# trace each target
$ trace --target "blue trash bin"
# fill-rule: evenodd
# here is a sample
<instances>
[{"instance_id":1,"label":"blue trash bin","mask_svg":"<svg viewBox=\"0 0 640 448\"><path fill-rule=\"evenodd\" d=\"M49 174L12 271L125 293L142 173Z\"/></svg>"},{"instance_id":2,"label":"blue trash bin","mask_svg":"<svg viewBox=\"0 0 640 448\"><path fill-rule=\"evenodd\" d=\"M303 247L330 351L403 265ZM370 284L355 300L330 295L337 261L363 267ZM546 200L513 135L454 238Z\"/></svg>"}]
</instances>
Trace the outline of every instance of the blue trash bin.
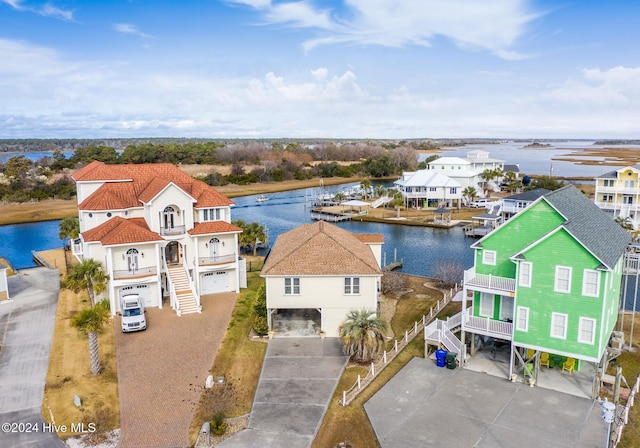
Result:
<instances>
[{"instance_id":1,"label":"blue trash bin","mask_svg":"<svg viewBox=\"0 0 640 448\"><path fill-rule=\"evenodd\" d=\"M436 362L437 367L445 367L445 364L446 356L448 352L447 351L442 349L435 350Z\"/></svg>"}]
</instances>

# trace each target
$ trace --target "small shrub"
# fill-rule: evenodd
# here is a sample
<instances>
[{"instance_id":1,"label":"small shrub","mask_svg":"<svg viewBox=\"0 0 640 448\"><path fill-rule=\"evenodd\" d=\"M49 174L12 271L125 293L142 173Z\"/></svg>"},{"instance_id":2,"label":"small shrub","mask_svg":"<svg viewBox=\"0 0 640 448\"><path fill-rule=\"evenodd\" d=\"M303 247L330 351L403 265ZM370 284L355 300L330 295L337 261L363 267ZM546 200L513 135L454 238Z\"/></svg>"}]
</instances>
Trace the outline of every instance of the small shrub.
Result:
<instances>
[{"instance_id":1,"label":"small shrub","mask_svg":"<svg viewBox=\"0 0 640 448\"><path fill-rule=\"evenodd\" d=\"M262 316L256 316L254 319L253 324L253 328L256 333L260 336L265 336L268 332L268 325L267 318Z\"/></svg>"},{"instance_id":2,"label":"small shrub","mask_svg":"<svg viewBox=\"0 0 640 448\"><path fill-rule=\"evenodd\" d=\"M213 419L210 423L211 428L211 432L215 435L223 435L226 430L226 423L224 419L224 413L219 412L213 415Z\"/></svg>"}]
</instances>

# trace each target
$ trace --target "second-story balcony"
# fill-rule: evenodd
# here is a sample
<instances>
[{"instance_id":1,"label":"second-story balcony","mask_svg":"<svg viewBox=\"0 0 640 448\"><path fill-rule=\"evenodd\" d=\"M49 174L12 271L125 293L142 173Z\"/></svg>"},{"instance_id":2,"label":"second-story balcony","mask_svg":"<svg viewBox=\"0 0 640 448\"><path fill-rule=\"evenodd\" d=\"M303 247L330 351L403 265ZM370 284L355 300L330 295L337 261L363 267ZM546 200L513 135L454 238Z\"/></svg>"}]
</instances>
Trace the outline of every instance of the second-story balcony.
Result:
<instances>
[{"instance_id":1,"label":"second-story balcony","mask_svg":"<svg viewBox=\"0 0 640 448\"><path fill-rule=\"evenodd\" d=\"M161 227L160 230L160 235L163 236L177 236L185 234L186 228L183 224L179 226L165 227Z\"/></svg>"},{"instance_id":2,"label":"second-story balcony","mask_svg":"<svg viewBox=\"0 0 640 448\"><path fill-rule=\"evenodd\" d=\"M157 274L157 266L149 266L151 267L138 268L134 269L122 270L114 270L112 273L112 277L114 280L118 280L138 278L151 276Z\"/></svg>"},{"instance_id":3,"label":"second-story balcony","mask_svg":"<svg viewBox=\"0 0 640 448\"><path fill-rule=\"evenodd\" d=\"M501 277L489 274L477 274L474 267L464 272L464 284L466 289L476 290L490 292L498 292L502 293L505 292L513 294L515 290L516 283L514 278Z\"/></svg>"},{"instance_id":4,"label":"second-story balcony","mask_svg":"<svg viewBox=\"0 0 640 448\"><path fill-rule=\"evenodd\" d=\"M473 307L466 309L463 320L463 329L466 331L470 331L475 333L497 338L508 340L513 340L513 324L509 319L501 320L496 320L483 317L473 316Z\"/></svg>"},{"instance_id":5,"label":"second-story balcony","mask_svg":"<svg viewBox=\"0 0 640 448\"><path fill-rule=\"evenodd\" d=\"M198 265L201 266L232 263L236 260L236 254L229 254L227 255L219 255L211 257L202 257L198 258Z\"/></svg>"}]
</instances>

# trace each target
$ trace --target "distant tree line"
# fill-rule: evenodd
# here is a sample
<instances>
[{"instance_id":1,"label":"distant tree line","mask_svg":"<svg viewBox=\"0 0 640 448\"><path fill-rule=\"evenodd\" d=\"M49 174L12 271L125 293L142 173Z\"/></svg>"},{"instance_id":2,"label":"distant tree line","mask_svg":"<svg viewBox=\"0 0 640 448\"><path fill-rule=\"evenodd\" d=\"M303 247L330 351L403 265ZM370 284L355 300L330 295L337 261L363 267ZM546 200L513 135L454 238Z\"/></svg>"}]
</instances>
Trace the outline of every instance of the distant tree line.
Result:
<instances>
[{"instance_id":1,"label":"distant tree line","mask_svg":"<svg viewBox=\"0 0 640 448\"><path fill-rule=\"evenodd\" d=\"M51 156L46 156L34 161L22 155L13 156L0 166L0 197L3 201L20 202L50 198L69 199L75 195L75 186L70 176L71 171L97 160L110 164L129 163L135 164L148 163L194 164L210 166L198 178L213 186L229 184L246 184L258 182L277 182L295 179L300 180L321 177L352 177L356 176L376 178L395 176L407 170L414 170L418 167L416 144L398 145L383 145L378 142L353 142L349 143L323 142L311 144L303 144L291 141L253 141L225 143L208 141L165 142L130 144L119 151L112 146L91 144L77 147L68 158L63 149L54 149ZM226 170L216 170L215 166L226 166Z\"/></svg>"}]
</instances>

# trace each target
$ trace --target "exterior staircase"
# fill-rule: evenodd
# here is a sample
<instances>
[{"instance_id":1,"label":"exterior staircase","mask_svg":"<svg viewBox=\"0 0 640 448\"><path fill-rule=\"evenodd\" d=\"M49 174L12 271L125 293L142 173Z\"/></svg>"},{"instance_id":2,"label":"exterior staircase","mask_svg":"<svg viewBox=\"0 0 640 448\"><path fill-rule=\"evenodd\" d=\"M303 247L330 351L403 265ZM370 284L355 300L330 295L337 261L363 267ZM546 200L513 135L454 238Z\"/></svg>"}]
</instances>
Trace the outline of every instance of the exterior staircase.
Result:
<instances>
[{"instance_id":1,"label":"exterior staircase","mask_svg":"<svg viewBox=\"0 0 640 448\"><path fill-rule=\"evenodd\" d=\"M176 293L178 304L177 313L180 315L195 313L201 313L202 307L198 305L195 294L191 287L190 282L184 267L180 264L175 266L168 266L167 271Z\"/></svg>"}]
</instances>

